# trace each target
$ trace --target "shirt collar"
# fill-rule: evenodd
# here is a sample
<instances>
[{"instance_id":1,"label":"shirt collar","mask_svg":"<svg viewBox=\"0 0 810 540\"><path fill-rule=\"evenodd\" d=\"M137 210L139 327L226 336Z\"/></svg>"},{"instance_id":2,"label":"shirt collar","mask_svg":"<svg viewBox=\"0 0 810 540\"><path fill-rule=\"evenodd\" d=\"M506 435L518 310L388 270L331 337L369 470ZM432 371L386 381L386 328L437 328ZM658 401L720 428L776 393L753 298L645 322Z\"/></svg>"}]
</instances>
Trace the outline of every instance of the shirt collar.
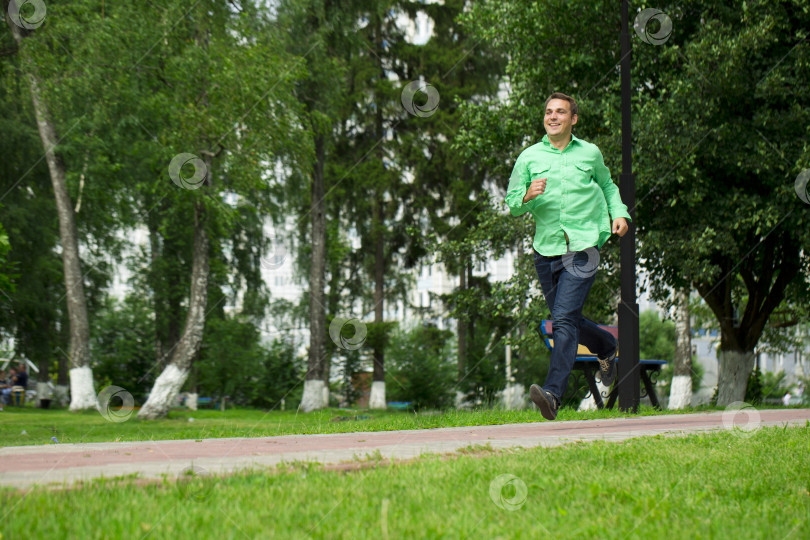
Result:
<instances>
[{"instance_id":1,"label":"shirt collar","mask_svg":"<svg viewBox=\"0 0 810 540\"><path fill-rule=\"evenodd\" d=\"M542 141L545 145L550 146L551 146L551 144L547 134L543 136ZM571 135L572 139L570 144L573 144L574 142L581 143L581 140L572 133Z\"/></svg>"}]
</instances>

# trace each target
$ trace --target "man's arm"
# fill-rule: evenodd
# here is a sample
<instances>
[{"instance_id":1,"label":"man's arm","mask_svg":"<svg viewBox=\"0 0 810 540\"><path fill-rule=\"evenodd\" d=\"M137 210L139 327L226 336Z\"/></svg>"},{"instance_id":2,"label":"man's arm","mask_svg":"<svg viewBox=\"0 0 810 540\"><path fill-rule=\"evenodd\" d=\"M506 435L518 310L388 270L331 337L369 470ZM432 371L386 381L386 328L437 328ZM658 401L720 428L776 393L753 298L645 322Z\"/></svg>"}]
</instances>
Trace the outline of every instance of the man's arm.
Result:
<instances>
[{"instance_id":1,"label":"man's arm","mask_svg":"<svg viewBox=\"0 0 810 540\"><path fill-rule=\"evenodd\" d=\"M519 216L527 212L530 208L529 202L523 202L527 192L527 186L530 181L530 175L522 154L517 159L511 175L509 184L505 200L513 216Z\"/></svg>"},{"instance_id":2,"label":"man's arm","mask_svg":"<svg viewBox=\"0 0 810 540\"><path fill-rule=\"evenodd\" d=\"M619 218L631 219L626 206L621 200L618 187L612 181L609 170L606 166L601 151L597 150L596 162L594 166L594 176L604 195L611 217L614 221Z\"/></svg>"}]
</instances>

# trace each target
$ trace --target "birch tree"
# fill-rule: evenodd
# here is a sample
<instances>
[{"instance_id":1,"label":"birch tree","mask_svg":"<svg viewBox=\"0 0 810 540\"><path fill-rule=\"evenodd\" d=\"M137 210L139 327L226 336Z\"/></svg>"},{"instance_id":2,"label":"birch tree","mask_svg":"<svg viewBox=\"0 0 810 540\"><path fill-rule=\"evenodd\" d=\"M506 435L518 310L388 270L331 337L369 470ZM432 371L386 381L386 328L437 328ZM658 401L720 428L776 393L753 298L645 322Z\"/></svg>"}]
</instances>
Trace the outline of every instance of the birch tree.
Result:
<instances>
[{"instance_id":1,"label":"birch tree","mask_svg":"<svg viewBox=\"0 0 810 540\"><path fill-rule=\"evenodd\" d=\"M692 396L692 380L691 376L692 366L691 327L690 323L689 296L688 290L677 291L675 321L676 339L673 369L673 375L668 408L673 409L680 409L691 406Z\"/></svg>"},{"instance_id":2,"label":"birch tree","mask_svg":"<svg viewBox=\"0 0 810 540\"><path fill-rule=\"evenodd\" d=\"M75 411L97 407L97 398L93 382L90 353L88 316L74 207L67 188L65 163L58 153L59 135L41 91L35 60L27 56L24 42L35 30L28 29L37 26L40 22L27 23L25 14L20 14L21 4L15 0L4 0L4 10L8 26L20 51L22 72L28 80L30 94L52 184L59 224L63 267L70 332L69 356L70 360L70 410Z\"/></svg>"}]
</instances>

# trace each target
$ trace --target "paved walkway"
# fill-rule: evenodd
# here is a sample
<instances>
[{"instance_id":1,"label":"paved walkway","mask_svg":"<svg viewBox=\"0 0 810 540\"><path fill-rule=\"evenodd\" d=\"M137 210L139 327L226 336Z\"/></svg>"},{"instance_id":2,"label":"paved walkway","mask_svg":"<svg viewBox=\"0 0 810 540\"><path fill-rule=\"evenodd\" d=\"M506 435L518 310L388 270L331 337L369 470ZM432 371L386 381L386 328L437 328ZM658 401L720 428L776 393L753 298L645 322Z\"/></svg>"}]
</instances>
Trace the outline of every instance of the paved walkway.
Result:
<instances>
[{"instance_id":1,"label":"paved walkway","mask_svg":"<svg viewBox=\"0 0 810 540\"><path fill-rule=\"evenodd\" d=\"M662 434L678 435L724 429L736 429L743 435L762 426L773 425L805 425L810 419L810 409L758 410L747 408L743 410L709 413L637 417L601 420L549 422L416 430L314 435L141 442L89 443L10 447L0 448L0 485L23 487L33 485L62 484L99 477L112 477L137 473L140 478L159 478L164 475L178 475L192 467L210 474L223 474L241 469L271 467L283 462L314 461L326 464L338 464L377 455L394 460L408 460L426 453L448 453L472 445L490 445L495 448L554 446L574 441L619 441L635 437Z\"/></svg>"}]
</instances>

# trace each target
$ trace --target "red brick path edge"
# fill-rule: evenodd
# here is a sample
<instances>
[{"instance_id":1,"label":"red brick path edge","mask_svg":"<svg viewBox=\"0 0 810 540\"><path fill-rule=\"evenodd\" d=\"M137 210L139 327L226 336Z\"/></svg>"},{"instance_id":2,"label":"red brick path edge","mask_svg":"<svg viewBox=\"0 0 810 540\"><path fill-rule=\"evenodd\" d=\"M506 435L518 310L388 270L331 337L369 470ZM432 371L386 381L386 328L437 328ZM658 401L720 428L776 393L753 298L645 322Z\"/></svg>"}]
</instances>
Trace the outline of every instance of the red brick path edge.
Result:
<instances>
[{"instance_id":1,"label":"red brick path edge","mask_svg":"<svg viewBox=\"0 0 810 540\"><path fill-rule=\"evenodd\" d=\"M662 434L676 435L726 429L731 429L741 437L747 437L761 427L776 425L806 425L810 420L810 409L787 409L757 410L749 407L723 412L652 416L597 420L548 422L395 431L243 438L104 443L84 443L0 448L0 485L22 487L34 485L69 485L77 481L136 474L144 479L183 474L193 467L195 471L211 474L226 474L242 469L259 469L291 462L310 461L333 465L373 456L391 460L409 460L426 453L448 453L473 445L489 445L493 448L554 446L576 441L619 441L635 437Z\"/></svg>"}]
</instances>

